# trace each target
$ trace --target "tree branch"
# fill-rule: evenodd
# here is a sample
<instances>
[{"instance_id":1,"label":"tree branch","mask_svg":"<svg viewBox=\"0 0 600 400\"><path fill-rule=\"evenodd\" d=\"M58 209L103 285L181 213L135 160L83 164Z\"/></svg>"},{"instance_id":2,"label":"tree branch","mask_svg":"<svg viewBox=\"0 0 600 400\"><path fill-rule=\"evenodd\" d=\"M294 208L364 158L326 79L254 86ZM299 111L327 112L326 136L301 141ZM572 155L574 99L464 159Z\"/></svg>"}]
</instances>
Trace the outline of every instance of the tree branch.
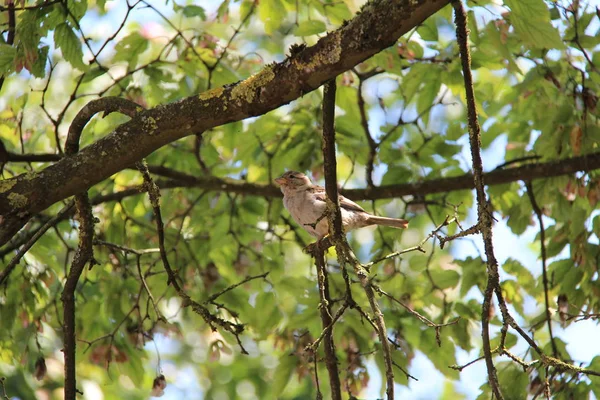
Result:
<instances>
[{"instance_id":1,"label":"tree branch","mask_svg":"<svg viewBox=\"0 0 600 400\"><path fill-rule=\"evenodd\" d=\"M162 218L160 207L160 192L159 188L154 182L151 177L144 159L144 161L137 163L137 167L143 176L145 189L148 193L154 216L157 229L160 253L164 268L168 276L167 285L172 285L180 299L181 297L183 307L191 307L194 312L201 316L214 332L218 326L231 333L235 338L241 350L242 354L249 354L243 345L239 337L244 329L243 325L231 322L217 316L211 314L205 306L190 298L179 283L176 273L172 268L168 259L165 244L164 225Z\"/></svg>"},{"instance_id":2,"label":"tree branch","mask_svg":"<svg viewBox=\"0 0 600 400\"><path fill-rule=\"evenodd\" d=\"M552 321L549 303L548 285L546 248L545 239L545 229L542 217L543 213L536 200L531 182L526 182L526 190L534 212L538 220L540 231L540 241L542 265L542 278L544 290L545 311L549 335L552 348L552 353L555 358L559 357L558 349L553 335L552 326Z\"/></svg>"},{"instance_id":3,"label":"tree branch","mask_svg":"<svg viewBox=\"0 0 600 400\"><path fill-rule=\"evenodd\" d=\"M345 236L342 225L342 219L337 186L337 163L335 149L335 129L334 125L335 109L335 80L331 80L324 86L323 113L323 140L322 147L324 163L325 186L327 197L327 215L329 222L329 234L335 245L338 260L343 271L345 271L347 262L351 262L368 299L373 314L377 332L381 343L385 363L386 379L386 394L388 400L394 400L394 376L390 345L387 339L387 332L383 315L376 300L373 288L369 280L367 272L354 256ZM324 251L321 246L320 251ZM347 292L347 296L352 295Z\"/></svg>"},{"instance_id":4,"label":"tree branch","mask_svg":"<svg viewBox=\"0 0 600 400\"><path fill-rule=\"evenodd\" d=\"M333 327L337 319L332 317L332 306L329 291L328 273L327 272L324 251L320 251L315 256L315 262L317 269L317 278L319 289L320 302L319 303L319 310L323 328L322 337L324 344L325 364L328 372L331 392L331 398L335 400L341 400L341 386L339 374L338 364L333 336ZM313 344L315 352L321 340L317 340Z\"/></svg>"},{"instance_id":5,"label":"tree branch","mask_svg":"<svg viewBox=\"0 0 600 400\"><path fill-rule=\"evenodd\" d=\"M63 332L64 342L65 399L74 400L78 392L76 385L76 351L75 308L75 292L77 284L85 266L89 262L94 263L93 254L94 219L91 205L86 189L84 191L75 195L75 204L80 225L79 232L79 244L70 269L67 278L61 297L63 302L64 318ZM104 111L108 113L116 110L132 117L142 108L128 100L112 98L105 98L92 101L80 110L70 126L65 147L66 158L72 158L79 150L79 143L81 135L85 126L96 113Z\"/></svg>"},{"instance_id":6,"label":"tree branch","mask_svg":"<svg viewBox=\"0 0 600 400\"><path fill-rule=\"evenodd\" d=\"M482 175L486 185L496 185L519 181L527 181L570 174L580 171L588 171L600 169L600 152L575 157L541 163L534 163L512 168L491 171ZM394 198L405 196L421 196L439 193L446 193L458 190L469 190L475 187L473 175L469 173L456 177L430 179L412 183L378 186L372 188L356 189L342 189L340 193L353 200L374 200ZM207 190L211 190L268 197L282 197L280 189L271 184L251 183L227 178L205 177L188 174L162 166L149 166L149 170L154 174L171 179L169 183L169 187L195 187Z\"/></svg>"},{"instance_id":7,"label":"tree branch","mask_svg":"<svg viewBox=\"0 0 600 400\"><path fill-rule=\"evenodd\" d=\"M56 225L57 223L71 215L71 211L74 205L74 201L71 201L61 209L57 214L57 215L50 219L45 223L29 237L17 253L0 273L0 285L6 282L9 276L21 259L48 229Z\"/></svg>"},{"instance_id":8,"label":"tree branch","mask_svg":"<svg viewBox=\"0 0 600 400\"><path fill-rule=\"evenodd\" d=\"M324 37L316 44L297 52L281 63L267 66L259 73L243 81L180 100L176 102L138 113L132 120L118 127L114 132L82 150L76 156L66 157L38 173L23 175L3 181L0 187L0 244L4 243L23 226L30 216L65 198L81 192L140 160L164 145L191 134L196 134L217 126L265 113L289 102L317 88L327 81L393 44L402 35L447 4L448 0L409 1L395 0L376 0L366 4L358 15L342 27Z\"/></svg>"},{"instance_id":9,"label":"tree branch","mask_svg":"<svg viewBox=\"0 0 600 400\"><path fill-rule=\"evenodd\" d=\"M235 180L227 178L207 177L199 177L161 166L148 166L150 172L170 179L156 182L161 190L186 187L266 197L281 197L280 189L272 185ZM483 175L486 185L502 184L521 180L526 182L531 180L571 174L580 171L588 172L600 168L600 152L586 155L543 163L537 163L504 170L495 170ZM398 197L409 195L420 196L457 190L472 189L474 185L473 177L470 173L458 177L434 179L415 183L391 185L362 189L342 189L341 193L354 200L379 199ZM140 188L130 188L118 192L95 196L91 199L92 205L121 200L128 197L139 195L144 191ZM33 236L35 232L23 236L0 249L0 258L22 245ZM71 211L65 214L61 213L61 217L54 220L54 224L72 216ZM0 233L4 228L0 227Z\"/></svg>"},{"instance_id":10,"label":"tree branch","mask_svg":"<svg viewBox=\"0 0 600 400\"><path fill-rule=\"evenodd\" d=\"M469 132L469 138L474 176L474 183L476 192L478 220L477 226L482 235L487 262L488 283L484 295L482 310L482 328L483 350L487 368L489 382L495 399L500 400L504 398L501 391L493 360L489 334L489 325L491 301L495 288L499 285L498 264L495 257L492 239L492 217L489 209L485 191L481 153L481 137L471 71L471 60L468 39L467 16L461 0L453 0L452 4L454 8L457 40L460 52L464 82L465 86Z\"/></svg>"}]
</instances>

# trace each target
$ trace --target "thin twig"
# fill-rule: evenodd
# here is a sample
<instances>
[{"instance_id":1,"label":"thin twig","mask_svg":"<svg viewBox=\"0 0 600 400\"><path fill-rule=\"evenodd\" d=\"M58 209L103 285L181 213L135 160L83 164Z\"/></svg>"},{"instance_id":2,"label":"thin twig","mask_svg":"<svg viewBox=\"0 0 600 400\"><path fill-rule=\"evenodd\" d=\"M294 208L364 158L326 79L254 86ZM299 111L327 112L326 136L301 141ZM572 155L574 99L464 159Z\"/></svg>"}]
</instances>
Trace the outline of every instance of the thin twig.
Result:
<instances>
[{"instance_id":1,"label":"thin twig","mask_svg":"<svg viewBox=\"0 0 600 400\"><path fill-rule=\"evenodd\" d=\"M460 372L465 368L477 362L485 359L485 356L481 356L463 365L452 365L448 367L455 370L456 370Z\"/></svg>"},{"instance_id":2,"label":"thin twig","mask_svg":"<svg viewBox=\"0 0 600 400\"><path fill-rule=\"evenodd\" d=\"M418 379L410 374L401 366L394 361L393 360L393 365L397 367L399 369L405 374L407 378L410 378L416 381L418 381Z\"/></svg>"},{"instance_id":3,"label":"thin twig","mask_svg":"<svg viewBox=\"0 0 600 400\"><path fill-rule=\"evenodd\" d=\"M339 373L338 364L333 336L333 327L336 321L331 314L331 299L329 293L329 283L325 260L324 252L322 249L315 257L315 262L317 269L317 278L319 289L320 302L319 303L319 310L323 328L320 339L324 340L325 365L328 371L331 393L331 398L335 400L341 400L341 385L339 377ZM313 343L312 348L316 349L321 341Z\"/></svg>"},{"instance_id":4,"label":"thin twig","mask_svg":"<svg viewBox=\"0 0 600 400\"><path fill-rule=\"evenodd\" d=\"M138 255L136 259L136 263L139 276L144 288L146 291L149 298L150 299L156 314L159 320L160 319L165 320L165 319L160 312L157 306L157 304L153 296L142 272L141 267L141 255Z\"/></svg>"},{"instance_id":5,"label":"thin twig","mask_svg":"<svg viewBox=\"0 0 600 400\"><path fill-rule=\"evenodd\" d=\"M549 284L547 274L547 261L545 239L545 229L542 217L543 213L536 200L531 182L526 182L526 190L533 209L537 217L540 229L540 240L542 264L542 277L544 289L545 312L550 340L552 348L552 353L554 357L559 357L558 349L553 335L552 326L552 321L549 302L548 286Z\"/></svg>"},{"instance_id":6,"label":"thin twig","mask_svg":"<svg viewBox=\"0 0 600 400\"><path fill-rule=\"evenodd\" d=\"M135 249L121 245L116 244L96 239L93 243L95 245L108 247L108 248L121 251L125 253L130 253L139 256L149 254L160 253L160 248Z\"/></svg>"},{"instance_id":7,"label":"thin twig","mask_svg":"<svg viewBox=\"0 0 600 400\"><path fill-rule=\"evenodd\" d=\"M2 394L3 400L10 400L10 399L7 394L5 386L5 382L6 378L3 376L1 377L0 378L0 386L2 389Z\"/></svg>"},{"instance_id":8,"label":"thin twig","mask_svg":"<svg viewBox=\"0 0 600 400\"><path fill-rule=\"evenodd\" d=\"M243 332L244 328L242 324L233 323L217 316L211 314L205 306L191 299L179 284L177 275L170 265L165 246L165 235L163 222L160 207L160 190L151 177L145 160L135 164L141 173L144 181L144 185L148 194L153 211L158 235L160 253L163 266L168 275L167 285L172 285L178 295L182 300L182 307L191 307L193 311L202 317L212 330L216 330L217 325L234 335L242 354L249 354L242 343L239 335Z\"/></svg>"},{"instance_id":9,"label":"thin twig","mask_svg":"<svg viewBox=\"0 0 600 400\"><path fill-rule=\"evenodd\" d=\"M245 279L222 290L210 296L204 303L205 305L214 301L220 296L225 293L234 289L237 287L242 285L248 282L253 280L263 278L264 280L269 273L270 272L266 272L264 273L259 275L251 276L246 277Z\"/></svg>"},{"instance_id":10,"label":"thin twig","mask_svg":"<svg viewBox=\"0 0 600 400\"><path fill-rule=\"evenodd\" d=\"M308 346L311 351L316 351L320 343L325 337L329 335L334 325L339 319L343 315L344 311L348 308L348 304L344 303L336 312L334 316L332 317L330 322L322 331L318 338L312 343Z\"/></svg>"},{"instance_id":11,"label":"thin twig","mask_svg":"<svg viewBox=\"0 0 600 400\"><path fill-rule=\"evenodd\" d=\"M49 220L31 236L23 246L19 250L9 263L0 273L0 285L6 282L11 273L22 258L29 250L45 233L48 229L54 226L66 216L69 214L75 203L72 199L55 216Z\"/></svg>"}]
</instances>

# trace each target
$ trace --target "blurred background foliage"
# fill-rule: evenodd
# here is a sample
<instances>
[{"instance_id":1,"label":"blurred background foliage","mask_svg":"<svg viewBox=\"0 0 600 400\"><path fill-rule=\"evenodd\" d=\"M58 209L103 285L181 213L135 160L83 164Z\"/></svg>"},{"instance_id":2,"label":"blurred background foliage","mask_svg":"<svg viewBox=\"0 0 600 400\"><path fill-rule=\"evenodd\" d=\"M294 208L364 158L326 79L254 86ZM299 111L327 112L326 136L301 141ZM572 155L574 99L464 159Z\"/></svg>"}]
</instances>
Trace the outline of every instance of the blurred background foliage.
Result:
<instances>
[{"instance_id":1,"label":"blurred background foliage","mask_svg":"<svg viewBox=\"0 0 600 400\"><path fill-rule=\"evenodd\" d=\"M212 331L200 317L181 305L162 268L150 203L143 193L95 204L97 265L84 272L77 291L78 351L78 386L88 398L148 398L154 377L165 373L171 398L316 398L315 372L326 398L329 384L320 351L316 361L303 350L322 333L314 265L300 250L313 239L291 221L279 198L182 187L162 191L161 203L169 258L189 295L222 317L245 324L242 342L250 354L244 355L231 334ZM123 1L65 0L61 1L16 1L16 36L9 43L9 11L1 11L0 70L4 77L0 101L0 139L9 152L61 154L70 121L81 107L98 96L122 96L149 108L247 78L271 62L283 61L293 43L311 44L360 12L361 0ZM472 58L486 170L599 152L600 16L595 1L482 0L468 2ZM337 78L338 179L345 188L415 182L462 175L470 170L463 82L451 10L449 5L387 49ZM440 331L441 347L436 343L436 332L389 299L380 298L391 340L397 345L392 357L408 373L416 353L425 355L448 383L440 398L469 397L456 391L458 349L480 356L481 294L487 280L482 256L463 248L481 249L477 239L467 239L441 250L436 242L426 243L427 254L412 253L377 264L370 272L376 285L437 323L459 322ZM0 291L0 370L7 395L25 399L62 398L61 291L77 242L76 221L65 218L39 240ZM310 172L317 181L322 178L321 133L321 93L318 89L266 115L226 125L170 144L148 157L148 163L197 176L225 177L264 185L288 169ZM531 193L543 211L547 254L548 290L553 327L567 330L581 319L596 321L600 313L599 248L600 217L597 208L600 190L598 171L533 181ZM448 215L457 216L465 228L474 221L472 191L457 191L360 203L377 214L411 219L409 230L366 229L350 234L352 246L363 263L417 244ZM360 313L350 309L333 329L345 396L363 396L384 367L376 334ZM552 355L545 313L541 260L524 266L516 254L504 254L501 279L506 299L521 325ZM495 218L516 236L540 227L523 181L488 187ZM532 365L527 371L505 357L497 357L498 375L507 398L542 397L545 370ZM549 377L555 399L600 397L600 381L556 370ZM139 186L143 178L136 170L124 170L90 189L91 199ZM95 117L83 132L82 147L109 133L128 118L113 114ZM4 264L10 260L22 239L64 206L56 204L38 216L0 252ZM600 357L574 361L562 339L553 337L561 359L600 371ZM10 163L3 165L2 178L42 169L48 163ZM340 301L345 285L331 252L329 262L332 297ZM537 357L510 332L505 345L528 362ZM247 278L267 273L213 299L209 297ZM493 315L493 334L498 342L501 319ZM408 377L396 369L396 383L408 386ZM354 300L366 307L364 293L356 287ZM529 247L540 257L539 235ZM41 356L48 371L41 381L34 379L42 371ZM479 398L491 398L483 380ZM457 233L457 225L450 225L444 233ZM381 384L373 389L382 397Z\"/></svg>"}]
</instances>

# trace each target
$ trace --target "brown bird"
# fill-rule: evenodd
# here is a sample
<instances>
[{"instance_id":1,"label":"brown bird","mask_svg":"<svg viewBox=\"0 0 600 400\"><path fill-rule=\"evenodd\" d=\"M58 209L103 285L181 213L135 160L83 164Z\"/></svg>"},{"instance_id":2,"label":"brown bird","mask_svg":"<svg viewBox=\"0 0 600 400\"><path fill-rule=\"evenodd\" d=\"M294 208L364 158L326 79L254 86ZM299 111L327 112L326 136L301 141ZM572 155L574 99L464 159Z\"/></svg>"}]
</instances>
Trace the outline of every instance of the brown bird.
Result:
<instances>
[{"instance_id":1,"label":"brown bird","mask_svg":"<svg viewBox=\"0 0 600 400\"><path fill-rule=\"evenodd\" d=\"M328 234L328 219L323 217L326 209L326 197L325 188L313 184L305 174L294 171L288 171L273 181L280 185L284 197L283 201L286 208L297 223L311 235L320 239ZM407 228L408 220L375 216L370 214L357 204L345 197L340 195L339 200L342 218L342 224L346 233L354 229L373 225L378 225L399 228Z\"/></svg>"}]
</instances>

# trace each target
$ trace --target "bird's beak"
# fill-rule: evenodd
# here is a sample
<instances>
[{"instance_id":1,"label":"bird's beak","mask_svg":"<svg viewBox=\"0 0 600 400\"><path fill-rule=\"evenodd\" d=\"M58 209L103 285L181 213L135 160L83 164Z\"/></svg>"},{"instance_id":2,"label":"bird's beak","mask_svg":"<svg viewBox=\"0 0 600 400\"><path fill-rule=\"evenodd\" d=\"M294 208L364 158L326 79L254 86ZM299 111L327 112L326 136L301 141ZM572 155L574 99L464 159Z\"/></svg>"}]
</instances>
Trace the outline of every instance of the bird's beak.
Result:
<instances>
[{"instance_id":1,"label":"bird's beak","mask_svg":"<svg viewBox=\"0 0 600 400\"><path fill-rule=\"evenodd\" d=\"M287 183L287 179L282 176L275 179L274 178L274 182L275 182L280 185L285 185Z\"/></svg>"}]
</instances>

